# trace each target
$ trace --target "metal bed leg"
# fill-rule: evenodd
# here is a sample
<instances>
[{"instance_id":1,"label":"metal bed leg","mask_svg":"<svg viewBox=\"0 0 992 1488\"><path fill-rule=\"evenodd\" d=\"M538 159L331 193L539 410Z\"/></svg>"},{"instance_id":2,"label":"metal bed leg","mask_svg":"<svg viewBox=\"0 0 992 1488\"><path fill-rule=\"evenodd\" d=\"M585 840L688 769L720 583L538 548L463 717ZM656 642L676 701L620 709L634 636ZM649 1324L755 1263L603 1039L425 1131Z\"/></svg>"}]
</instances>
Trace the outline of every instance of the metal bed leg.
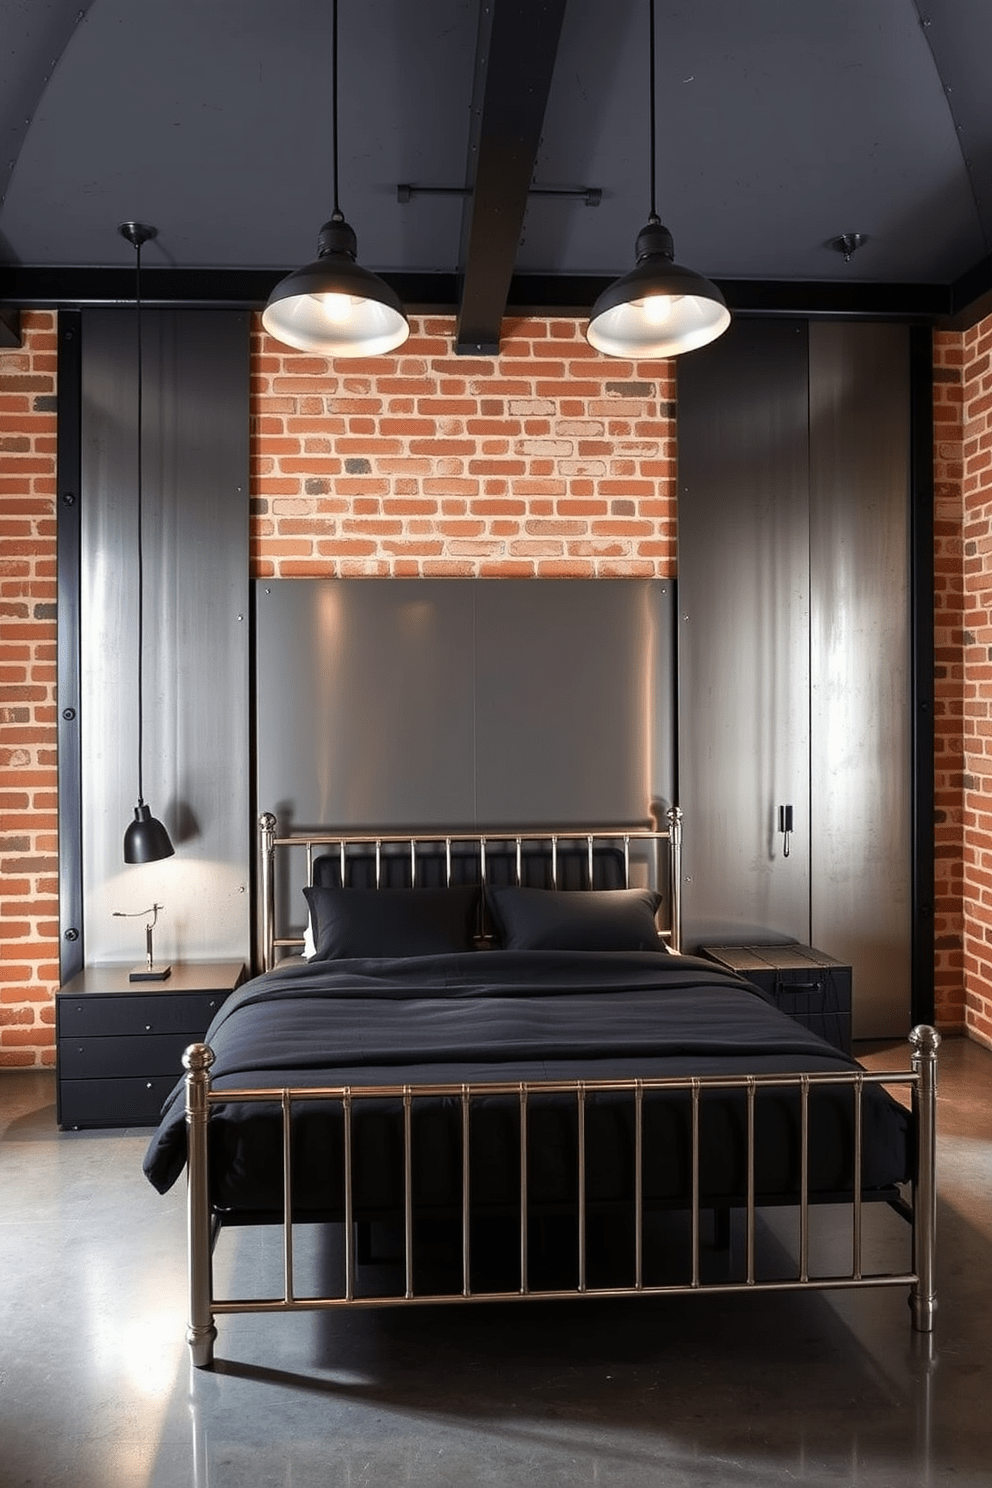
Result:
<instances>
[{"instance_id":1,"label":"metal bed leg","mask_svg":"<svg viewBox=\"0 0 992 1488\"><path fill-rule=\"evenodd\" d=\"M912 1094L917 1140L916 1171L914 1176L913 1265L917 1279L909 1297L913 1327L921 1333L932 1333L937 1303L935 1287L936 1179L936 1120L937 1052L940 1042L939 1032L927 1025L919 1025L910 1032L913 1070L919 1077Z\"/></svg>"},{"instance_id":2,"label":"metal bed leg","mask_svg":"<svg viewBox=\"0 0 992 1488\"><path fill-rule=\"evenodd\" d=\"M210 1069L214 1061L213 1051L206 1044L198 1043L190 1046L183 1054L182 1062L186 1071L186 1115L188 1154L187 1213L189 1320L186 1336L193 1365L199 1368L209 1367L213 1361L213 1347L216 1335L212 1305L212 1275L211 1232L208 1187L208 1151L207 1132L209 1112Z\"/></svg>"}]
</instances>

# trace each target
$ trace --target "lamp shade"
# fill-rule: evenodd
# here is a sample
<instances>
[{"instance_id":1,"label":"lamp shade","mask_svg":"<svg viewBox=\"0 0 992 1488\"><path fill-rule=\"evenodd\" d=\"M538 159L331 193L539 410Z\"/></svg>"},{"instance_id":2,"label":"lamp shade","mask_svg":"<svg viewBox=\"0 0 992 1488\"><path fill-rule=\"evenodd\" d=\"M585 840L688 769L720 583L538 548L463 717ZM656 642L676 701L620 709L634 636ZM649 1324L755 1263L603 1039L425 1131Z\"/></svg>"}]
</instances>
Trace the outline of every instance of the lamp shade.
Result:
<instances>
[{"instance_id":1,"label":"lamp shade","mask_svg":"<svg viewBox=\"0 0 992 1488\"><path fill-rule=\"evenodd\" d=\"M721 293L714 284L702 276L675 263L672 234L656 219L652 219L639 234L636 246L636 267L608 287L595 301L585 335L592 346L607 355L631 358L671 357L707 344L727 330L731 317Z\"/></svg>"},{"instance_id":2,"label":"lamp shade","mask_svg":"<svg viewBox=\"0 0 992 1488\"><path fill-rule=\"evenodd\" d=\"M173 855L174 849L167 831L163 824L151 815L150 808L140 799L134 810L134 820L127 826L124 837L123 854L125 863L133 864L157 861Z\"/></svg>"},{"instance_id":3,"label":"lamp shade","mask_svg":"<svg viewBox=\"0 0 992 1488\"><path fill-rule=\"evenodd\" d=\"M319 230L317 259L283 278L273 289L262 315L263 327L276 339L295 348L340 357L383 354L397 347L407 339L409 326L399 298L383 280L356 263L357 243L354 231L340 215L335 215Z\"/></svg>"}]
</instances>

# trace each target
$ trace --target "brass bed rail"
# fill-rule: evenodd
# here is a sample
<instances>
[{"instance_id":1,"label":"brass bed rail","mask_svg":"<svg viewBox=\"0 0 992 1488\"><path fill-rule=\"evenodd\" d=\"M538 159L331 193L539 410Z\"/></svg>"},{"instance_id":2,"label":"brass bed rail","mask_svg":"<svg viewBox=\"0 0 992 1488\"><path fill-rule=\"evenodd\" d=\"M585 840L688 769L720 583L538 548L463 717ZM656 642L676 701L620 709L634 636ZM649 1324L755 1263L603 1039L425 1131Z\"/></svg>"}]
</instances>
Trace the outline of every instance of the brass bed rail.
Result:
<instances>
[{"instance_id":1,"label":"brass bed rail","mask_svg":"<svg viewBox=\"0 0 992 1488\"><path fill-rule=\"evenodd\" d=\"M912 1069L892 1072L857 1070L812 1073L492 1083L211 1090L212 1051L202 1043L185 1052L188 1149L189 1342L194 1366L207 1367L212 1362L218 1314L305 1311L357 1307L559 1298L908 1287L913 1328L928 1334L934 1325L936 1196L935 1165L936 1054L940 1039L935 1030L923 1024L911 1032ZM281 1294L255 1298L215 1298L213 1287L213 1222L208 1183L208 1125L213 1104L263 1102L281 1105L283 1161L283 1273ZM344 1283L339 1295L298 1296L294 1279L294 1224L293 1212L292 1113L297 1102L339 1102L343 1115L343 1189ZM355 1100L402 1101L403 1165L403 1290L397 1293L357 1294L351 1113ZM519 1285L513 1289L476 1289L472 1283L471 1189L469 1143L473 1100L497 1094L518 1102L520 1134L519 1223ZM573 1286L533 1286L528 1271L528 1231L533 1207L527 1184L527 1112L532 1098L550 1094L574 1098L577 1112L577 1280ZM417 1100L449 1097L461 1106L461 1290L456 1292L416 1291L412 1237L416 1220L412 1174L412 1111ZM628 1094L634 1105L633 1281L602 1285L590 1283L587 1261L588 1233L585 1157L585 1109L589 1095ZM691 1098L690 1280L655 1284L645 1279L644 1096L657 1091L687 1092ZM909 1197L896 1205L912 1224L910 1268L892 1271L867 1270L864 1255L863 1134L862 1110L865 1086L910 1087L912 1105L914 1166ZM745 1253L743 1279L712 1280L702 1276L701 1212L702 1208L700 1163L700 1103L706 1092L743 1090L746 1100L746 1194L744 1204ZM757 1221L763 1207L755 1190L755 1103L759 1090L795 1090L800 1108L799 1242L794 1274L765 1280L757 1275ZM815 1202L809 1192L809 1104L812 1091L827 1086L849 1086L854 1102L854 1152L851 1191L851 1265L846 1271L826 1276L810 1275L810 1212Z\"/></svg>"},{"instance_id":2,"label":"brass bed rail","mask_svg":"<svg viewBox=\"0 0 992 1488\"><path fill-rule=\"evenodd\" d=\"M306 854L306 883L312 882L314 859L318 851L334 850L339 856L343 881L348 852L355 848L371 849L374 855L377 888L386 852L408 851L412 883L416 884L419 849L443 849L450 883L454 851L460 846L476 846L479 851L480 885L486 886L487 851L510 846L515 849L517 882L521 882L523 857L527 848L544 845L549 849L552 886L557 887L558 860L562 845L585 844L591 883L594 852L598 845L616 845L623 853L625 886L631 886L632 850L645 849L653 856L649 866L657 877L663 851L666 865L664 902L668 924L659 932L671 952L681 951L682 812L677 806L667 809L668 829L544 830L517 831L509 829L478 833L398 833L302 832L279 836L277 817L266 811L258 820L259 899L258 958L261 971L272 969L278 950L299 951L304 938L276 934L276 851L293 850Z\"/></svg>"}]
</instances>

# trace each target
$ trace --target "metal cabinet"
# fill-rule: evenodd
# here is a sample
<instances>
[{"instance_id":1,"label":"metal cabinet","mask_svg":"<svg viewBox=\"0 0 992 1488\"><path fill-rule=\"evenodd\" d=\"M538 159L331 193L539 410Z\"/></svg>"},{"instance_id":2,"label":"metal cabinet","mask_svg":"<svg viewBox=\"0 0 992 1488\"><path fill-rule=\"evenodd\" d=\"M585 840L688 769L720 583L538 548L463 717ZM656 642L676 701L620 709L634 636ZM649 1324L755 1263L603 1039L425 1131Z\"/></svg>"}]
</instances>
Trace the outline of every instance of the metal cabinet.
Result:
<instances>
[{"instance_id":1,"label":"metal cabinet","mask_svg":"<svg viewBox=\"0 0 992 1488\"><path fill-rule=\"evenodd\" d=\"M790 941L819 944L853 967L855 1038L904 1034L909 1022L911 967L910 427L909 338L905 326L739 320L725 337L679 368L679 794L685 817L684 944Z\"/></svg>"}]
</instances>

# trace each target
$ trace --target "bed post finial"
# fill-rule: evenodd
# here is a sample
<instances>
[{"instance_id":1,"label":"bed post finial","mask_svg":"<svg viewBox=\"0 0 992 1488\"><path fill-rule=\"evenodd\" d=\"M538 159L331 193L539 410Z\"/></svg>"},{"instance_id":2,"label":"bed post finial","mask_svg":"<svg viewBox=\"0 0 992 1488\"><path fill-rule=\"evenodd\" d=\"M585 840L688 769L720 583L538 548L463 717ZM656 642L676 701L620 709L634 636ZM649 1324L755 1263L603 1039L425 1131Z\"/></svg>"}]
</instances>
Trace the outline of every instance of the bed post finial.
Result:
<instances>
[{"instance_id":1,"label":"bed post finial","mask_svg":"<svg viewBox=\"0 0 992 1488\"><path fill-rule=\"evenodd\" d=\"M181 1059L185 1069L188 1179L187 1190L187 1227L189 1295L189 1321L186 1336L194 1366L204 1369L212 1363L216 1331L212 1308L212 1265L208 1182L207 1129L209 1114L210 1069L214 1062L214 1053L206 1043L195 1043L187 1048Z\"/></svg>"},{"instance_id":2,"label":"bed post finial","mask_svg":"<svg viewBox=\"0 0 992 1488\"><path fill-rule=\"evenodd\" d=\"M918 1332L931 1333L937 1304L935 1287L936 1187L936 1127L937 1051L942 1038L935 1028L925 1024L914 1027L909 1036L912 1052L912 1066L919 1079L913 1087L913 1106L917 1135L916 1168L913 1181L914 1241L913 1264L917 1279L909 1297L913 1326Z\"/></svg>"}]
</instances>

